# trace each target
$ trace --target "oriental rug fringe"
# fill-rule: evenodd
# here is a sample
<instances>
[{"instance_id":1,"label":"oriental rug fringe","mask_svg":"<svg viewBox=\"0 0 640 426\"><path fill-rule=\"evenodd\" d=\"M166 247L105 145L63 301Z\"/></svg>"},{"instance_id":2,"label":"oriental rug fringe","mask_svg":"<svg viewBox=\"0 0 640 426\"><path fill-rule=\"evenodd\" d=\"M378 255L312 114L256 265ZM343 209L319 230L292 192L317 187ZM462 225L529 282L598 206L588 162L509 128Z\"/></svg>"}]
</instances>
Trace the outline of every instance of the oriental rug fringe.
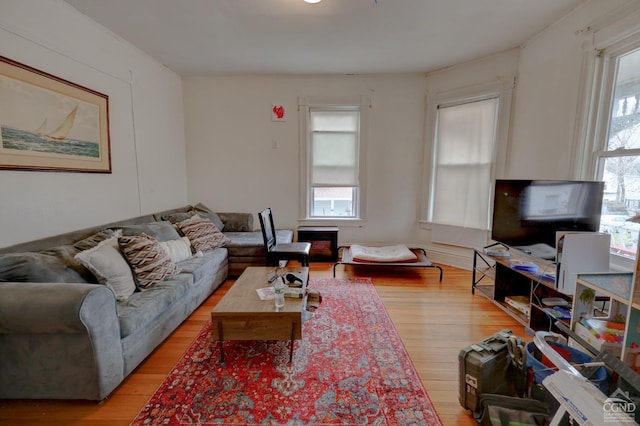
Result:
<instances>
[{"instance_id":1,"label":"oriental rug fringe","mask_svg":"<svg viewBox=\"0 0 640 426\"><path fill-rule=\"evenodd\" d=\"M219 363L219 344L212 341L210 320L135 419L132 425L214 425L225 424L248 425L325 425L329 424L368 425L436 425L442 424L390 319L370 279L334 279L312 279L309 286L322 292L323 301L312 317L303 324L303 340L296 341L293 362L289 364L289 341L224 341L225 364Z\"/></svg>"}]
</instances>

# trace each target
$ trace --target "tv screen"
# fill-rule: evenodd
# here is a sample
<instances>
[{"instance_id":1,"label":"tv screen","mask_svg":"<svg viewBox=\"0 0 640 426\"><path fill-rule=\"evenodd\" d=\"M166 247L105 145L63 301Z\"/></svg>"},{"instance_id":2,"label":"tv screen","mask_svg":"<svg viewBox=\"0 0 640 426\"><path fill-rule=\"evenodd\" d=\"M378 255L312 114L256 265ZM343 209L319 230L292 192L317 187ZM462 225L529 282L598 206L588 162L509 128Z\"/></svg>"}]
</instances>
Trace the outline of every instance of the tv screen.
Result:
<instances>
[{"instance_id":1,"label":"tv screen","mask_svg":"<svg viewBox=\"0 0 640 426\"><path fill-rule=\"evenodd\" d=\"M491 239L515 247L543 243L555 248L556 231L598 232L599 228L604 187L604 183L599 181L521 180L504 180L498 179L495 184Z\"/></svg>"}]
</instances>

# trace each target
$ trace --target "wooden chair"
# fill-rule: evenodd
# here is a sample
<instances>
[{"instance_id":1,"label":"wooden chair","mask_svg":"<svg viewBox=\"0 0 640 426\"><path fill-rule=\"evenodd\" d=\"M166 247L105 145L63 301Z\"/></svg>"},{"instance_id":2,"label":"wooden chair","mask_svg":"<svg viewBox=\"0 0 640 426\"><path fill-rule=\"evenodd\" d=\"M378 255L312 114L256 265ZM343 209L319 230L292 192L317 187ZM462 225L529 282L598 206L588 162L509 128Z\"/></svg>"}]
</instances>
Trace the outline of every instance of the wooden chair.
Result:
<instances>
[{"instance_id":1,"label":"wooden chair","mask_svg":"<svg viewBox=\"0 0 640 426\"><path fill-rule=\"evenodd\" d=\"M281 260L297 260L304 266L309 266L311 243L307 242L277 243L273 217L271 209L268 208L258 213L262 231L266 256L266 266L278 265Z\"/></svg>"}]
</instances>

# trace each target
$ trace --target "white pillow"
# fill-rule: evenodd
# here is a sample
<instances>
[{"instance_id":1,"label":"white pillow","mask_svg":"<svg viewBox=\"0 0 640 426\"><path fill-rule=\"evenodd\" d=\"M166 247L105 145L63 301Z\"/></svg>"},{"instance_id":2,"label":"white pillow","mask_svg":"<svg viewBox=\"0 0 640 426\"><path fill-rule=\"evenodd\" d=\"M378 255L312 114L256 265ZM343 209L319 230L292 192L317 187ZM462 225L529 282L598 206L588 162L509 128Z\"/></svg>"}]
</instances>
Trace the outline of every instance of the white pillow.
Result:
<instances>
[{"instance_id":1,"label":"white pillow","mask_svg":"<svg viewBox=\"0 0 640 426\"><path fill-rule=\"evenodd\" d=\"M180 239L161 242L159 242L160 246L164 249L174 263L180 262L192 256L191 249L191 244L188 237L181 237Z\"/></svg>"},{"instance_id":2,"label":"white pillow","mask_svg":"<svg viewBox=\"0 0 640 426\"><path fill-rule=\"evenodd\" d=\"M101 284L105 285L113 291L118 301L123 301L133 294L136 288L132 272L129 265L119 249L118 239L121 235L121 230L117 230L113 236L101 242L96 246L88 250L82 251L75 256L75 259L83 265L93 273Z\"/></svg>"}]
</instances>

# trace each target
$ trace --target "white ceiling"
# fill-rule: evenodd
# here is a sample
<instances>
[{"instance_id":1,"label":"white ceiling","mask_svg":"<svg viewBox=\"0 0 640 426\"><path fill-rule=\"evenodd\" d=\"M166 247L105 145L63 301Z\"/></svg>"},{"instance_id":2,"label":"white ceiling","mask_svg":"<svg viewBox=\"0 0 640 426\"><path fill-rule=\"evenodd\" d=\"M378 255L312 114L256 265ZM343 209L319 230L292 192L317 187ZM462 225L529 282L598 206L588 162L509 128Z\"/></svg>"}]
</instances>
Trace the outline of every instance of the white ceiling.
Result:
<instances>
[{"instance_id":1,"label":"white ceiling","mask_svg":"<svg viewBox=\"0 0 640 426\"><path fill-rule=\"evenodd\" d=\"M362 74L426 72L474 59L522 45L525 41L587 0L325 0L317 4L308 4L300 0L64 0L80 11L130 42L181 75L248 74Z\"/></svg>"}]
</instances>

